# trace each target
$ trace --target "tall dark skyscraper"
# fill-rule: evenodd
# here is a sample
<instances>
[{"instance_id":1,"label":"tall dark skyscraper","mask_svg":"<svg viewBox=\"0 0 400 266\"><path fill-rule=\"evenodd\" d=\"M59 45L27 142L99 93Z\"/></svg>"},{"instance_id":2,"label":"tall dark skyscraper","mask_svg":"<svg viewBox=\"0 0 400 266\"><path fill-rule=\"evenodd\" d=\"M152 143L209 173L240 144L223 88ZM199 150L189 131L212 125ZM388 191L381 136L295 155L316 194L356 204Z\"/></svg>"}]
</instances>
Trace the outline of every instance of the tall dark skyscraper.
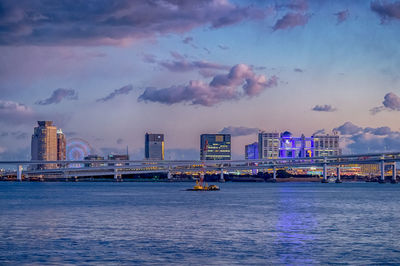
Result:
<instances>
[{"instance_id":1,"label":"tall dark skyscraper","mask_svg":"<svg viewBox=\"0 0 400 266\"><path fill-rule=\"evenodd\" d=\"M202 134L200 142L200 160L231 160L231 134Z\"/></svg>"},{"instance_id":2,"label":"tall dark skyscraper","mask_svg":"<svg viewBox=\"0 0 400 266\"><path fill-rule=\"evenodd\" d=\"M146 133L145 138L145 159L154 160L164 160L164 135L162 134L156 134Z\"/></svg>"}]
</instances>

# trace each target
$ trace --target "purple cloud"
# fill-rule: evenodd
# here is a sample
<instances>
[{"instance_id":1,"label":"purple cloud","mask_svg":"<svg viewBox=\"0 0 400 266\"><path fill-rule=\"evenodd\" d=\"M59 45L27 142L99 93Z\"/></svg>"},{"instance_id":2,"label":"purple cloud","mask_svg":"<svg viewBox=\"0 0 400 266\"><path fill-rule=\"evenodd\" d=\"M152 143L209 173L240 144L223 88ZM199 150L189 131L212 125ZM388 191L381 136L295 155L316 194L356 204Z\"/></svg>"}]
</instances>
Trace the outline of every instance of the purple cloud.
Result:
<instances>
[{"instance_id":1,"label":"purple cloud","mask_svg":"<svg viewBox=\"0 0 400 266\"><path fill-rule=\"evenodd\" d=\"M266 11L262 8L244 7L225 1L212 0L194 1L133 1L129 0L111 1L94 0L90 1L80 1L79 4L73 1L50 2L46 0L39 0L35 1L8 1L6 5L2 5L0 24L1 31L0 38L0 44L6 45L123 45L140 39L173 33L185 33L197 27L209 25L213 28L218 28L238 23L245 20L252 20L263 19L266 15Z\"/></svg>"},{"instance_id":2,"label":"purple cloud","mask_svg":"<svg viewBox=\"0 0 400 266\"><path fill-rule=\"evenodd\" d=\"M33 110L29 107L23 104L17 102L0 100L0 121L12 124L21 124L29 122L35 119L35 114Z\"/></svg>"},{"instance_id":3,"label":"purple cloud","mask_svg":"<svg viewBox=\"0 0 400 266\"><path fill-rule=\"evenodd\" d=\"M312 134L313 136L316 135L322 135L326 134L326 133L325 129L321 129L319 130L318 130Z\"/></svg>"},{"instance_id":4,"label":"purple cloud","mask_svg":"<svg viewBox=\"0 0 400 266\"><path fill-rule=\"evenodd\" d=\"M223 50L228 50L229 48L229 47L225 45L219 44L218 47Z\"/></svg>"},{"instance_id":5,"label":"purple cloud","mask_svg":"<svg viewBox=\"0 0 400 266\"><path fill-rule=\"evenodd\" d=\"M385 126L383 127L374 128L370 127L366 127L364 130L365 133L369 133L375 135L381 136L388 135L392 132L390 127Z\"/></svg>"},{"instance_id":6,"label":"purple cloud","mask_svg":"<svg viewBox=\"0 0 400 266\"><path fill-rule=\"evenodd\" d=\"M336 128L334 128L334 131L338 131L340 134L345 135L353 135L359 133L363 131L363 128L358 126L357 126L351 122L347 121L349 122L346 122L342 125Z\"/></svg>"},{"instance_id":7,"label":"purple cloud","mask_svg":"<svg viewBox=\"0 0 400 266\"><path fill-rule=\"evenodd\" d=\"M14 131L12 132L1 132L0 135L1 137L5 137L9 136L13 137L18 140L20 140L28 138L28 134L24 132L18 131Z\"/></svg>"},{"instance_id":8,"label":"purple cloud","mask_svg":"<svg viewBox=\"0 0 400 266\"><path fill-rule=\"evenodd\" d=\"M152 54L143 54L142 56L143 62L148 63L156 63L157 61L156 56Z\"/></svg>"},{"instance_id":9,"label":"purple cloud","mask_svg":"<svg viewBox=\"0 0 400 266\"><path fill-rule=\"evenodd\" d=\"M232 137L243 136L251 135L256 134L258 133L260 129L256 128L242 127L243 126L238 127L228 126L230 127L225 127L220 131L217 133L224 134L231 134Z\"/></svg>"},{"instance_id":10,"label":"purple cloud","mask_svg":"<svg viewBox=\"0 0 400 266\"><path fill-rule=\"evenodd\" d=\"M396 93L391 92L389 93L387 93L384 97L384 101L382 102L383 106L373 107L375 108L370 109L371 114L375 115L376 114L384 110L396 111L400 111L400 97L395 94Z\"/></svg>"},{"instance_id":11,"label":"purple cloud","mask_svg":"<svg viewBox=\"0 0 400 266\"><path fill-rule=\"evenodd\" d=\"M258 95L268 88L277 86L277 77L273 76L268 80L264 75L257 75L253 72L252 68L244 64L238 64L231 68L228 74L224 74L216 75L209 84L199 81L194 80L190 81L188 85L181 85L158 89L149 87L139 96L138 101L151 102L157 102L170 105L182 102L188 102L193 105L213 106L224 101L237 100L243 97L252 97ZM242 90L239 89L241 86Z\"/></svg>"},{"instance_id":12,"label":"purple cloud","mask_svg":"<svg viewBox=\"0 0 400 266\"><path fill-rule=\"evenodd\" d=\"M276 9L280 9L284 8L289 9L296 11L303 12L308 10L308 1L306 0L294 0L289 3L283 4L279 4L275 5Z\"/></svg>"},{"instance_id":13,"label":"purple cloud","mask_svg":"<svg viewBox=\"0 0 400 266\"><path fill-rule=\"evenodd\" d=\"M279 30L288 29L307 24L308 20L309 20L310 16L306 14L296 13L292 13L290 12L285 15L280 19L276 22L273 28L274 31Z\"/></svg>"},{"instance_id":14,"label":"purple cloud","mask_svg":"<svg viewBox=\"0 0 400 266\"><path fill-rule=\"evenodd\" d=\"M98 102L105 102L110 100L114 98L119 95L126 95L130 93L133 89L133 86L131 85L127 85L119 89L114 90L114 91L105 97L101 98L95 101Z\"/></svg>"},{"instance_id":15,"label":"purple cloud","mask_svg":"<svg viewBox=\"0 0 400 266\"><path fill-rule=\"evenodd\" d=\"M60 103L63 99L72 100L77 100L78 98L78 94L75 90L71 89L66 89L60 88L53 91L51 96L49 98L35 102L37 103L34 104L41 105L57 104Z\"/></svg>"},{"instance_id":16,"label":"purple cloud","mask_svg":"<svg viewBox=\"0 0 400 266\"><path fill-rule=\"evenodd\" d=\"M400 97L395 94L396 93L390 92L384 96L383 106L391 110L400 111Z\"/></svg>"},{"instance_id":17,"label":"purple cloud","mask_svg":"<svg viewBox=\"0 0 400 266\"><path fill-rule=\"evenodd\" d=\"M339 24L343 22L348 19L349 15L349 10L345 9L347 10L340 11L334 14L336 16L337 20L337 24Z\"/></svg>"},{"instance_id":18,"label":"purple cloud","mask_svg":"<svg viewBox=\"0 0 400 266\"><path fill-rule=\"evenodd\" d=\"M377 14L381 18L381 22L384 23L389 20L392 19L400 19L400 1L396 1L391 3L387 1L386 1L374 0L376 1L371 2L370 6L371 10Z\"/></svg>"},{"instance_id":19,"label":"purple cloud","mask_svg":"<svg viewBox=\"0 0 400 266\"><path fill-rule=\"evenodd\" d=\"M317 105L312 108L313 111L324 112L332 112L336 111L336 108L335 108L330 105L326 105L326 104L324 105Z\"/></svg>"},{"instance_id":20,"label":"purple cloud","mask_svg":"<svg viewBox=\"0 0 400 266\"><path fill-rule=\"evenodd\" d=\"M169 71L178 72L182 72L191 71L197 69L207 69L224 70L229 69L229 67L224 65L209 62L205 61L189 61L183 58L180 58L179 60L169 61L163 61L159 62L159 65L169 70ZM176 58L177 59L176 55L174 58Z\"/></svg>"},{"instance_id":21,"label":"purple cloud","mask_svg":"<svg viewBox=\"0 0 400 266\"><path fill-rule=\"evenodd\" d=\"M192 42L193 42L194 39L192 39L194 38L189 36L185 38L185 40L184 38L182 42L186 44L188 44Z\"/></svg>"}]
</instances>

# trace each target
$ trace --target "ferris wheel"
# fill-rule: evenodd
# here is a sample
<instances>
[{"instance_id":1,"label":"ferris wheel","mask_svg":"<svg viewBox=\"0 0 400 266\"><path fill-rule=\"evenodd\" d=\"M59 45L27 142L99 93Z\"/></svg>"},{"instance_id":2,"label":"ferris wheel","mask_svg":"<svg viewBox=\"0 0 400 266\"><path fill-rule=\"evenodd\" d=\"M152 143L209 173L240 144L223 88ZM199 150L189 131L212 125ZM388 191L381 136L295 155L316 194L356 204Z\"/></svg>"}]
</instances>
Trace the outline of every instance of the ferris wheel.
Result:
<instances>
[{"instance_id":1,"label":"ferris wheel","mask_svg":"<svg viewBox=\"0 0 400 266\"><path fill-rule=\"evenodd\" d=\"M85 140L80 138L72 138L67 141L66 152L67 161L68 160L73 161L80 161L84 160L85 157L93 153L93 149L89 143ZM71 165L71 167L80 167L81 165L82 164L78 164L74 165Z\"/></svg>"}]
</instances>

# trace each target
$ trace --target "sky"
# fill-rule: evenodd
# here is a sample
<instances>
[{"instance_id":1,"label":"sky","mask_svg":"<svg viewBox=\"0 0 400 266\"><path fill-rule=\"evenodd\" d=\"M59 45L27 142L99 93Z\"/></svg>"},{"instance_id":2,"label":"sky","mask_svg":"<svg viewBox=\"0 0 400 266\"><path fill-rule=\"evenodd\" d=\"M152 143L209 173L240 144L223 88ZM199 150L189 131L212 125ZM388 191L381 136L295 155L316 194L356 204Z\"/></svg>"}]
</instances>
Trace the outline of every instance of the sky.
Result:
<instances>
[{"instance_id":1,"label":"sky","mask_svg":"<svg viewBox=\"0 0 400 266\"><path fill-rule=\"evenodd\" d=\"M144 133L165 133L166 159L199 159L200 133L232 133L232 153L234 159L244 159L244 145L257 141L259 130L278 132L289 131L295 135L332 134L333 130L340 133L342 150L344 154L391 151L400 151L400 1L388 0L331 0L287 0L262 1L208 0L189 1L167 0L134 1L128 0L73 0L59 1L37 0L0 0L0 160L30 159L30 140L37 120L51 120L66 134L67 140L81 139L91 147L91 153L106 155L110 153L125 153L127 146L132 159L142 159L144 155Z\"/></svg>"}]
</instances>

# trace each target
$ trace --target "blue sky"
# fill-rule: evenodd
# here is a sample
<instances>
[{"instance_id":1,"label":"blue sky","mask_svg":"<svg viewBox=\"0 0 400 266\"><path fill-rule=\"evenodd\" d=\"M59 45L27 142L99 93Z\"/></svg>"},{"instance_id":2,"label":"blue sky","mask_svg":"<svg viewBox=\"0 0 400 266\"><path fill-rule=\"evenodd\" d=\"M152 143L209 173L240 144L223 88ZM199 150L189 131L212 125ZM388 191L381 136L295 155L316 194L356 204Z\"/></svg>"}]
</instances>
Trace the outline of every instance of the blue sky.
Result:
<instances>
[{"instance_id":1,"label":"blue sky","mask_svg":"<svg viewBox=\"0 0 400 266\"><path fill-rule=\"evenodd\" d=\"M279 131L289 130L295 134L310 135L323 128L329 134L334 128L342 134L342 149L346 153L400 150L400 49L400 1L314 1L310 0L280 1L236 1L220 0L186 1L77 1L49 2L40 0L28 1L10 1L0 0L0 159L29 159L30 136L37 120L51 119L67 133L67 139L78 137L87 140L97 153L122 152L128 145L132 158L142 159L145 132L165 133L167 158L197 159L199 146L199 134L206 133L229 132L233 135L233 152L236 158L243 158L244 145L256 141L258 130Z\"/></svg>"}]
</instances>

